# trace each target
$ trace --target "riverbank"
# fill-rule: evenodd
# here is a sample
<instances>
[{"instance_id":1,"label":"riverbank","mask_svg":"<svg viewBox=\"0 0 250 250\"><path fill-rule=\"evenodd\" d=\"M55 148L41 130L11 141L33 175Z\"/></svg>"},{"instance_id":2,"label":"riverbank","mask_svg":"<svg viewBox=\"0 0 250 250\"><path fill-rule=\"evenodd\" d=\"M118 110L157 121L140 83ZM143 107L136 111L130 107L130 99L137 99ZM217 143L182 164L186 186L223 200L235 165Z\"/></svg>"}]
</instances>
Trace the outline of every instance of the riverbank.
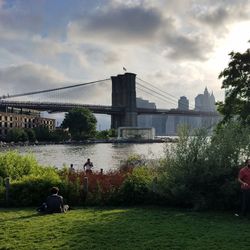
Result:
<instances>
[{"instance_id":1,"label":"riverbank","mask_svg":"<svg viewBox=\"0 0 250 250\"><path fill-rule=\"evenodd\" d=\"M0 249L16 249L20 250L35 249L122 249L169 249L173 250L177 249L194 250L209 249L232 250L239 249L248 250L250 244L249 233L250 235L249 221L245 220L241 220L229 213L209 212L197 213L199 212L188 212L184 210L170 209L162 207L135 207L131 208L84 208L72 210L65 214L44 215L44 216L37 215L34 208L0 209Z\"/></svg>"},{"instance_id":2,"label":"riverbank","mask_svg":"<svg viewBox=\"0 0 250 250\"><path fill-rule=\"evenodd\" d=\"M140 144L140 143L144 144L149 143L173 143L178 142L178 138L165 137L163 138L159 138L147 140L145 139L114 139L116 138L108 139L93 139L81 141L71 141L51 142L52 141L41 142L35 141L37 142L28 142L30 141L22 142L8 142L0 141L0 147L8 147L25 146L44 145L83 145L88 144L107 143L120 144L125 143L123 144L130 143L135 143Z\"/></svg>"}]
</instances>

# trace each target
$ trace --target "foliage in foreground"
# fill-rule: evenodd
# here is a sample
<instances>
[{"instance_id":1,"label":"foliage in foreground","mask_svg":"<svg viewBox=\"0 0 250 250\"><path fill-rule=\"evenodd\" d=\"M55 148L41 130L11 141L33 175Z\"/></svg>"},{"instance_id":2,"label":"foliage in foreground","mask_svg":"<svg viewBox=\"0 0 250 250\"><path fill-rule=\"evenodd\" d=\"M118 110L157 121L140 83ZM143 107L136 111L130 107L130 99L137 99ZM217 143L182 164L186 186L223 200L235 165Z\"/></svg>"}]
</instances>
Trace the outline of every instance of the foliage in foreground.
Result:
<instances>
[{"instance_id":1,"label":"foliage in foreground","mask_svg":"<svg viewBox=\"0 0 250 250\"><path fill-rule=\"evenodd\" d=\"M212 208L219 208L228 209L238 206L239 198L239 185L237 182L237 177L239 166L249 154L250 142L250 133L249 129L240 127L234 123L226 125L213 134L211 138L207 136L206 131L200 130L196 132L195 136L190 137L187 129L181 129L179 141L175 147L170 150L166 150L166 157L164 160L163 166L159 174L159 183L158 192L169 204L190 207L197 209Z\"/></svg>"},{"instance_id":2,"label":"foliage in foreground","mask_svg":"<svg viewBox=\"0 0 250 250\"><path fill-rule=\"evenodd\" d=\"M0 204L4 205L5 189L4 184L7 177L11 178L10 179L10 191L9 204L18 206L31 205L39 205L44 199L49 192L50 188L55 185L58 185L62 182L56 170L52 167L40 166L32 154L22 155L15 151L9 151L4 153L0 153L0 180L1 178L0 187Z\"/></svg>"}]
</instances>

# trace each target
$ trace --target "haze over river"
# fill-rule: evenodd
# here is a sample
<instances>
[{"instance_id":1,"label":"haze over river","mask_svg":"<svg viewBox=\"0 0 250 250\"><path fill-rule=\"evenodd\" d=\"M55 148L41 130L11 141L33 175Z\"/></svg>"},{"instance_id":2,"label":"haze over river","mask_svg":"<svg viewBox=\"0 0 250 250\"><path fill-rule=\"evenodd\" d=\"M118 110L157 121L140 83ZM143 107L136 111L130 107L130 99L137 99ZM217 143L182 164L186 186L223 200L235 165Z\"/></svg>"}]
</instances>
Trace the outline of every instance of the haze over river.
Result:
<instances>
[{"instance_id":1,"label":"haze over river","mask_svg":"<svg viewBox=\"0 0 250 250\"><path fill-rule=\"evenodd\" d=\"M75 169L82 169L84 163L89 157L94 165L94 171L99 171L102 167L106 171L110 169L114 169L117 168L122 160L127 159L127 157L133 154L137 154L144 155L146 159L158 159L164 155L164 149L167 145L171 145L164 143L141 143L143 144L127 143L116 144L108 143L93 143L95 144L74 145L70 144L62 145L46 145L24 146L18 146L13 148L22 153L32 153L41 164L54 166L60 169L64 164L69 167L72 162Z\"/></svg>"}]
</instances>

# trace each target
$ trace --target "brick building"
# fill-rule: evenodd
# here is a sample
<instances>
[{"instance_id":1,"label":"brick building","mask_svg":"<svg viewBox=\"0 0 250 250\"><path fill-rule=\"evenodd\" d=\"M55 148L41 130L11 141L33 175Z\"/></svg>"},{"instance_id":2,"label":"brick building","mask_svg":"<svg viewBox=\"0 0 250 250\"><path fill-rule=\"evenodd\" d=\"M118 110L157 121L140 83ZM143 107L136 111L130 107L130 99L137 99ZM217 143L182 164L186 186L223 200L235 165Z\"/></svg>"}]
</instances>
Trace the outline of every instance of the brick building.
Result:
<instances>
[{"instance_id":1,"label":"brick building","mask_svg":"<svg viewBox=\"0 0 250 250\"><path fill-rule=\"evenodd\" d=\"M1 137L5 137L10 129L15 128L33 128L43 126L41 127L46 127L50 130L54 130L55 128L55 119L44 118L36 115L23 114L4 112L0 112L0 135Z\"/></svg>"}]
</instances>

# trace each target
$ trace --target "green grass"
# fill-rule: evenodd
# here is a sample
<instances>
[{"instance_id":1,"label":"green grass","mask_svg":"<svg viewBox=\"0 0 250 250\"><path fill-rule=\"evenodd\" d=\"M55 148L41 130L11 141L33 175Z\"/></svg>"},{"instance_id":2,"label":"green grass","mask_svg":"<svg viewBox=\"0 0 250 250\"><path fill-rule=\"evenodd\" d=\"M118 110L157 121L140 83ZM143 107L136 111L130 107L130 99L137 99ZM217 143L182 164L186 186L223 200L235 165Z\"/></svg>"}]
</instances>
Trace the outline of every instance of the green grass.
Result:
<instances>
[{"instance_id":1,"label":"green grass","mask_svg":"<svg viewBox=\"0 0 250 250\"><path fill-rule=\"evenodd\" d=\"M100 249L127 249L131 250L138 249L196 249L223 249L227 250L244 249L249 249L250 243L250 221L238 218L228 213L199 213L168 209L164 208L147 207L145 208L105 208L101 209L93 208L80 209L72 210L65 214L57 214L41 216L36 214L33 209L0 209L0 249Z\"/></svg>"}]
</instances>

